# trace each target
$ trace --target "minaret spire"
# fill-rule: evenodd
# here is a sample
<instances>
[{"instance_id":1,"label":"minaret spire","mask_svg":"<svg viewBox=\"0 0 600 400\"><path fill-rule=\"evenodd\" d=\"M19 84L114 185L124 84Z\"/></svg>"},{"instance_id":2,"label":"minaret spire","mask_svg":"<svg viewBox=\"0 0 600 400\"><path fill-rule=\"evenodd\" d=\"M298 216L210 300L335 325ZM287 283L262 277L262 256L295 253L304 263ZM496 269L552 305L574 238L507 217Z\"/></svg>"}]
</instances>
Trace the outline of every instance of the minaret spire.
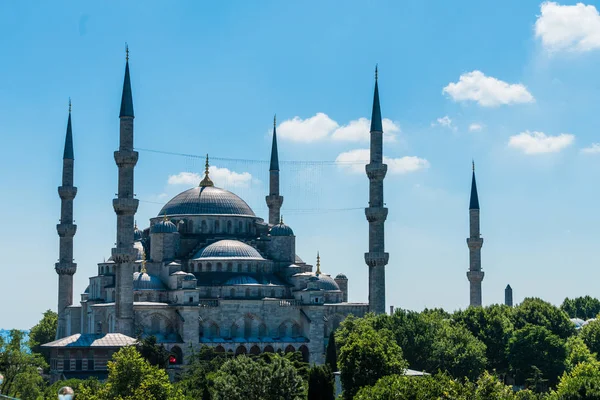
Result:
<instances>
[{"instance_id":1,"label":"minaret spire","mask_svg":"<svg viewBox=\"0 0 600 400\"><path fill-rule=\"evenodd\" d=\"M67 328L67 307L73 304L73 276L76 271L76 265L73 261L73 238L76 232L76 226L73 222L73 201L77 193L77 188L73 186L74 182L74 159L71 114L71 102L69 98L69 111L63 157L63 166L62 185L58 187L58 192L61 199L61 218L60 222L57 226L60 244L59 251L59 261L55 265L55 269L59 277L58 304L58 324L56 336L57 339L70 335Z\"/></svg>"},{"instance_id":2,"label":"minaret spire","mask_svg":"<svg viewBox=\"0 0 600 400\"><path fill-rule=\"evenodd\" d=\"M370 133L370 163L366 165L366 173L369 179L369 207L365 209L366 218L369 223L369 250L365 255L365 261L369 268L369 310L378 314L386 313L385 300L385 268L389 259L389 254L385 252L385 246L384 223L387 217L388 210L384 205L383 181L387 171L387 165L383 163L383 132L378 85L378 67L375 71L375 84Z\"/></svg>"},{"instance_id":3,"label":"minaret spire","mask_svg":"<svg viewBox=\"0 0 600 400\"><path fill-rule=\"evenodd\" d=\"M134 217L137 210L139 201L134 198L134 168L138 160L138 152L134 151L134 117L132 96L129 67L129 50L127 46L126 53L126 62L120 113L120 137L119 150L114 153L115 161L118 167L118 197L113 200L113 207L117 216L117 239L116 248L112 249L113 258L116 264L115 269L115 282L116 290L115 307L117 323L116 331L129 336L134 336L133 289L133 279L134 263L138 252L133 248L134 238Z\"/></svg>"},{"instance_id":4,"label":"minaret spire","mask_svg":"<svg viewBox=\"0 0 600 400\"><path fill-rule=\"evenodd\" d=\"M470 283L470 306L482 306L482 294L481 283L484 277L484 273L481 269L481 248L483 244L483 239L480 235L480 210L476 183L475 174L475 165L473 160L472 165L472 178L470 200L469 210L470 230L470 236L467 240L469 251L469 256L470 262L467 277Z\"/></svg>"},{"instance_id":5,"label":"minaret spire","mask_svg":"<svg viewBox=\"0 0 600 400\"><path fill-rule=\"evenodd\" d=\"M278 152L276 132L276 116L274 116L273 123L273 130L269 175L269 194L266 198L266 202L269 209L269 225L276 225L280 220L280 212L283 201L283 196L280 196L279 167Z\"/></svg>"}]
</instances>

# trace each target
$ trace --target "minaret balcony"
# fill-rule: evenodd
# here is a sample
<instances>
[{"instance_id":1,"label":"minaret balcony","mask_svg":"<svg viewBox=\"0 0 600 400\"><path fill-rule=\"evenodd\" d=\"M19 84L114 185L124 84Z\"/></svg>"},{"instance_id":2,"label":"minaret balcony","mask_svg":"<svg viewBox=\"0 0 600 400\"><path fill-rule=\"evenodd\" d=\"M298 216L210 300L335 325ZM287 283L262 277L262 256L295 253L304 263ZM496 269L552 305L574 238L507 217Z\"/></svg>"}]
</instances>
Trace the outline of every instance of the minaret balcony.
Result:
<instances>
[{"instance_id":1,"label":"minaret balcony","mask_svg":"<svg viewBox=\"0 0 600 400\"><path fill-rule=\"evenodd\" d=\"M467 277L469 281L469 282L474 283L481 283L481 282L484 278L484 272L482 271L468 271L467 273Z\"/></svg>"},{"instance_id":2,"label":"minaret balcony","mask_svg":"<svg viewBox=\"0 0 600 400\"><path fill-rule=\"evenodd\" d=\"M75 197L77 193L77 188L73 186L60 186L58 187L58 191L59 197L63 200L73 200Z\"/></svg>"},{"instance_id":3,"label":"minaret balcony","mask_svg":"<svg viewBox=\"0 0 600 400\"><path fill-rule=\"evenodd\" d=\"M74 275L76 271L77 268L77 264L72 262L57 262L59 263L55 263L55 269L58 275Z\"/></svg>"},{"instance_id":4,"label":"minaret balcony","mask_svg":"<svg viewBox=\"0 0 600 400\"><path fill-rule=\"evenodd\" d=\"M383 222L386 220L388 213L388 209L384 207L367 207L369 208L365 208L365 212L366 218L369 223L374 222L372 223Z\"/></svg>"},{"instance_id":5,"label":"minaret balcony","mask_svg":"<svg viewBox=\"0 0 600 400\"><path fill-rule=\"evenodd\" d=\"M479 249L482 247L484 239L480 237L478 238L468 238L466 239L469 249Z\"/></svg>"},{"instance_id":6,"label":"minaret balcony","mask_svg":"<svg viewBox=\"0 0 600 400\"><path fill-rule=\"evenodd\" d=\"M387 171L387 166L386 164L376 163L370 163L365 166L366 173L369 179L372 180L383 180L386 175Z\"/></svg>"},{"instance_id":7,"label":"minaret balcony","mask_svg":"<svg viewBox=\"0 0 600 400\"><path fill-rule=\"evenodd\" d=\"M365 261L368 266L373 267L384 266L388 264L389 258L389 253L385 252L367 252L369 253L365 253Z\"/></svg>"},{"instance_id":8,"label":"minaret balcony","mask_svg":"<svg viewBox=\"0 0 600 400\"><path fill-rule=\"evenodd\" d=\"M266 201L267 205L269 208L274 207L281 207L281 206L283 202L283 196L275 195L269 195L267 196L266 197Z\"/></svg>"},{"instance_id":9,"label":"minaret balcony","mask_svg":"<svg viewBox=\"0 0 600 400\"><path fill-rule=\"evenodd\" d=\"M139 203L139 199L123 198L117 198L113 200L113 207L117 215L133 215L136 213Z\"/></svg>"},{"instance_id":10,"label":"minaret balcony","mask_svg":"<svg viewBox=\"0 0 600 400\"><path fill-rule=\"evenodd\" d=\"M133 262L137 259L137 250L132 247L128 248L112 248L112 256L115 263L119 264Z\"/></svg>"},{"instance_id":11,"label":"minaret balcony","mask_svg":"<svg viewBox=\"0 0 600 400\"><path fill-rule=\"evenodd\" d=\"M116 163L118 167L127 166L135 166L138 160L139 153L135 151L120 150L114 152L114 158Z\"/></svg>"},{"instance_id":12,"label":"minaret balcony","mask_svg":"<svg viewBox=\"0 0 600 400\"><path fill-rule=\"evenodd\" d=\"M73 237L75 234L77 229L77 225L70 223L61 223L56 226L59 237Z\"/></svg>"}]
</instances>

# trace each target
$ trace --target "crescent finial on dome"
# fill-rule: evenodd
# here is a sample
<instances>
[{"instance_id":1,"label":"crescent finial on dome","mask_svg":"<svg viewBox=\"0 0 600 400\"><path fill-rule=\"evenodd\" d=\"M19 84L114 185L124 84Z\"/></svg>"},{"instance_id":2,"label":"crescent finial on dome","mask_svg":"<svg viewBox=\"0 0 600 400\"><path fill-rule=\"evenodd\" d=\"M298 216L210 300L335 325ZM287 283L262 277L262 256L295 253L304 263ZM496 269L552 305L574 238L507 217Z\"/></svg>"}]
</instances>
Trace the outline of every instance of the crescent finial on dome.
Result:
<instances>
[{"instance_id":1,"label":"crescent finial on dome","mask_svg":"<svg viewBox=\"0 0 600 400\"><path fill-rule=\"evenodd\" d=\"M205 175L201 182L199 186L202 187L212 187L215 185L209 177L209 157L207 153L206 157L205 168Z\"/></svg>"}]
</instances>

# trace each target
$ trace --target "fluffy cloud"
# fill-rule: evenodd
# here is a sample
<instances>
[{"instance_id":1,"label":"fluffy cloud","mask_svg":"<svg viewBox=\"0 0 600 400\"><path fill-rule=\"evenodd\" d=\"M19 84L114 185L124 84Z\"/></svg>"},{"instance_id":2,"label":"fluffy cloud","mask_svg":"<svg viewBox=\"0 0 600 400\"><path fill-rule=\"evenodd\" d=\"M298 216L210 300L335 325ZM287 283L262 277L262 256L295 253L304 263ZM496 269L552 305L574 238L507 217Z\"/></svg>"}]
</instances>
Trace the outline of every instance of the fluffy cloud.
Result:
<instances>
[{"instance_id":1,"label":"fluffy cloud","mask_svg":"<svg viewBox=\"0 0 600 400\"><path fill-rule=\"evenodd\" d=\"M486 107L491 107L521 103L529 103L534 101L534 98L523 84L510 84L495 78L484 75L481 71L476 70L461 75L458 82L449 84L443 88L443 94L447 94L455 101L475 101L480 105Z\"/></svg>"},{"instance_id":2,"label":"fluffy cloud","mask_svg":"<svg viewBox=\"0 0 600 400\"><path fill-rule=\"evenodd\" d=\"M508 146L521 150L526 154L532 154L553 153L558 152L572 144L574 140L574 135L562 133L556 136L549 136L542 132L534 132L526 131L517 135L511 136L509 139Z\"/></svg>"},{"instance_id":3,"label":"fluffy cloud","mask_svg":"<svg viewBox=\"0 0 600 400\"><path fill-rule=\"evenodd\" d=\"M336 163L342 168L354 173L365 173L365 165L369 163L370 155L370 149L357 149L339 154L336 159ZM384 157L383 162L388 165L388 172L394 174L403 174L417 171L423 169L427 168L431 165L427 160L414 156L406 156L399 158Z\"/></svg>"},{"instance_id":4,"label":"fluffy cloud","mask_svg":"<svg viewBox=\"0 0 600 400\"><path fill-rule=\"evenodd\" d=\"M212 165L209 169L210 177L212 181L217 183L221 187L249 187L252 182L252 175L247 172L240 173L232 171L227 168L220 168ZM179 185L194 186L199 184L203 177L204 176L197 173L187 172L181 172L178 174L169 176L167 183L170 185Z\"/></svg>"},{"instance_id":5,"label":"fluffy cloud","mask_svg":"<svg viewBox=\"0 0 600 400\"><path fill-rule=\"evenodd\" d=\"M588 154L595 154L600 153L600 143L592 143L590 147L585 148L581 149L581 153Z\"/></svg>"},{"instance_id":6,"label":"fluffy cloud","mask_svg":"<svg viewBox=\"0 0 600 400\"><path fill-rule=\"evenodd\" d=\"M481 131L483 128L483 126L481 124L477 123L473 123L469 125L469 131L473 132L477 131Z\"/></svg>"},{"instance_id":7,"label":"fluffy cloud","mask_svg":"<svg viewBox=\"0 0 600 400\"><path fill-rule=\"evenodd\" d=\"M456 126L454 126L451 118L450 117L446 115L446 116L439 118L437 118L436 122L432 122L431 125L432 127L439 126L451 129L455 132L457 130Z\"/></svg>"},{"instance_id":8,"label":"fluffy cloud","mask_svg":"<svg viewBox=\"0 0 600 400\"><path fill-rule=\"evenodd\" d=\"M546 50L551 52L566 51L584 52L600 48L600 16L595 6L578 3L575 5L560 5L555 2L545 2L541 4L541 14L536 21L535 26L535 33L536 37L541 39L542 44Z\"/></svg>"},{"instance_id":9,"label":"fluffy cloud","mask_svg":"<svg viewBox=\"0 0 600 400\"><path fill-rule=\"evenodd\" d=\"M323 113L318 113L314 116L306 119L302 119L297 116L290 120L286 120L279 125L277 131L278 135L283 139L287 139L292 141L308 143L320 140L325 139L336 129L340 126L336 122Z\"/></svg>"},{"instance_id":10,"label":"fluffy cloud","mask_svg":"<svg viewBox=\"0 0 600 400\"><path fill-rule=\"evenodd\" d=\"M317 113L315 116L305 119L296 116L293 119L284 121L278 126L277 131L280 138L298 142L308 143L317 141L330 139L336 141L365 142L369 142L370 120L363 117L351 121L345 125L340 125L324 113ZM382 121L384 132L384 140L387 142L392 142L396 140L396 134L400 132L400 126L389 119L385 118Z\"/></svg>"}]
</instances>

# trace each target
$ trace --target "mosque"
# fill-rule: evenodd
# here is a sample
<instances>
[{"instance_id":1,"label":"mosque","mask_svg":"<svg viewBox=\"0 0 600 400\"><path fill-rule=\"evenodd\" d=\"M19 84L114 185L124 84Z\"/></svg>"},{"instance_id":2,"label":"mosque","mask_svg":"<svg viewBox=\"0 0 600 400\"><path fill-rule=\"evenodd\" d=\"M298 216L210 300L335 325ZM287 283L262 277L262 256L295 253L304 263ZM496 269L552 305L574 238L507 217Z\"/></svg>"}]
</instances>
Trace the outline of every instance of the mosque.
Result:
<instances>
[{"instance_id":1,"label":"mosque","mask_svg":"<svg viewBox=\"0 0 600 400\"><path fill-rule=\"evenodd\" d=\"M143 230L138 227L134 218L139 202L134 196L134 170L139 155L134 149L134 111L128 58L127 56L120 112L120 144L114 156L118 169L118 193L112 204L117 217L117 239L110 258L98 264L96 274L89 279L89 285L76 305L73 301L73 277L78 267L73 261L73 240L76 230L73 220L73 202L77 192L73 179L74 169L73 133L70 107L64 148L62 185L58 189L61 200L61 219L57 227L60 243L59 260L54 267L59 277L58 294L58 328L56 340L43 346L50 352L52 374L57 379L62 377L105 376L107 361L120 347L134 343L137 337L155 336L173 355L171 364L184 364L192 351L206 345L220 352L231 352L235 354L259 354L263 352L301 352L306 362L322 364L329 335L347 315L362 316L369 311L385 313L385 267L389 257L384 248L384 222L388 214L383 202L383 181L388 167L383 162L382 141L383 131L376 75L370 134L371 148L370 163L366 166L370 194L369 205L365 210L369 226L369 250L364 257L369 270L369 303L348 303L348 280L342 271L334 277L322 271L318 254L315 268L296 254L296 237L292 228L284 223L280 213L284 199L279 190L279 165L276 126L274 122L269 170L268 222L255 214L245 201L232 192L222 189L210 177L208 155L203 179L198 184L169 200Z\"/></svg>"}]
</instances>

